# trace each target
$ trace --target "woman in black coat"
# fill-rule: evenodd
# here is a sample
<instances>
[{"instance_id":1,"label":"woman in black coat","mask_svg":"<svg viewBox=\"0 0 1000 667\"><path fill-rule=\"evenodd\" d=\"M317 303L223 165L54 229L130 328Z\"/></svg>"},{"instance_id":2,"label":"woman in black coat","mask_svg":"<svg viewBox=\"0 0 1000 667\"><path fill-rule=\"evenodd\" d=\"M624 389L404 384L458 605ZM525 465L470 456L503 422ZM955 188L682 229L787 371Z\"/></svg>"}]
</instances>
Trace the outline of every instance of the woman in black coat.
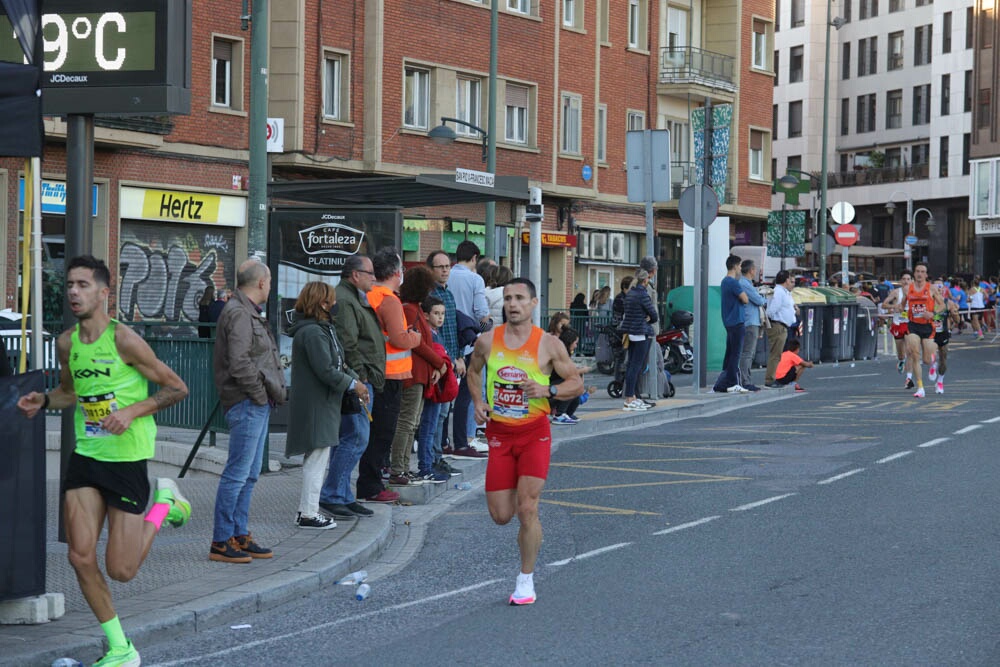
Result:
<instances>
[{"instance_id":1,"label":"woman in black coat","mask_svg":"<svg viewBox=\"0 0 1000 667\"><path fill-rule=\"evenodd\" d=\"M619 331L628 337L628 358L624 383L625 402L623 407L624 411L641 411L651 407L636 397L636 389L639 376L648 361L648 353L650 342L655 336L652 325L658 318L656 310L646 288L649 278L648 272L639 268L635 274L635 281L625 298L624 316Z\"/></svg>"}]
</instances>

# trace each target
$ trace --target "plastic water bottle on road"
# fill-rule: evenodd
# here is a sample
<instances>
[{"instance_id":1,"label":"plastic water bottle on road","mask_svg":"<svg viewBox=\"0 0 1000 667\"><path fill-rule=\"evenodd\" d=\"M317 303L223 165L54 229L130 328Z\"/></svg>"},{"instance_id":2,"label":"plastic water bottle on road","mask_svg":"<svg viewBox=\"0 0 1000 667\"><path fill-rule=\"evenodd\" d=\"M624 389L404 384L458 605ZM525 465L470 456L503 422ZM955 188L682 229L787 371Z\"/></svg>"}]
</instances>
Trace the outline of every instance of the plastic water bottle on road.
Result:
<instances>
[{"instance_id":1,"label":"plastic water bottle on road","mask_svg":"<svg viewBox=\"0 0 1000 667\"><path fill-rule=\"evenodd\" d=\"M360 584L366 580L368 576L367 570L359 570L349 574L337 582L339 585L356 585Z\"/></svg>"},{"instance_id":2,"label":"plastic water bottle on road","mask_svg":"<svg viewBox=\"0 0 1000 667\"><path fill-rule=\"evenodd\" d=\"M463 483L458 483L454 485L454 489L463 491L472 489L472 486L470 482L461 482Z\"/></svg>"},{"instance_id":3,"label":"plastic water bottle on road","mask_svg":"<svg viewBox=\"0 0 1000 667\"><path fill-rule=\"evenodd\" d=\"M355 597L357 601L362 601L366 599L370 593L371 589L367 583L363 583L356 589Z\"/></svg>"},{"instance_id":4,"label":"plastic water bottle on road","mask_svg":"<svg viewBox=\"0 0 1000 667\"><path fill-rule=\"evenodd\" d=\"M81 662L71 658L67 657L63 657L56 660L51 663L51 667L83 667Z\"/></svg>"}]
</instances>

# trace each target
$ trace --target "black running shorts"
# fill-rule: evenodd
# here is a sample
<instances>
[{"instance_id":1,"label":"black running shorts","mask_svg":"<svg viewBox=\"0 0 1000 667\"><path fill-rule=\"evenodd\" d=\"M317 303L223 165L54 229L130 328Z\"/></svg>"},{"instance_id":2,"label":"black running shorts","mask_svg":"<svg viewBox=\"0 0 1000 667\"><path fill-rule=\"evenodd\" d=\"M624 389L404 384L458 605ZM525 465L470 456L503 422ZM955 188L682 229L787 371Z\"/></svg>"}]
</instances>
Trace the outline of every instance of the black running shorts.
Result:
<instances>
[{"instance_id":1,"label":"black running shorts","mask_svg":"<svg viewBox=\"0 0 1000 667\"><path fill-rule=\"evenodd\" d=\"M939 347L943 347L949 343L950 339L950 332L946 328L941 331L936 331L934 338L935 342Z\"/></svg>"},{"instance_id":2,"label":"black running shorts","mask_svg":"<svg viewBox=\"0 0 1000 667\"><path fill-rule=\"evenodd\" d=\"M783 377L776 379L776 383L780 385L786 385L796 381L797 377L797 367L792 366L788 371Z\"/></svg>"},{"instance_id":3,"label":"black running shorts","mask_svg":"<svg viewBox=\"0 0 1000 667\"><path fill-rule=\"evenodd\" d=\"M108 462L96 460L73 452L68 465L63 486L64 491L73 489L89 487L97 489L103 497L107 505L131 514L141 514L145 511L150 492L146 460L131 462Z\"/></svg>"},{"instance_id":4,"label":"black running shorts","mask_svg":"<svg viewBox=\"0 0 1000 667\"><path fill-rule=\"evenodd\" d=\"M909 333L917 335L921 340L926 339L933 338L935 334L933 323L919 323L911 321L909 324Z\"/></svg>"}]
</instances>

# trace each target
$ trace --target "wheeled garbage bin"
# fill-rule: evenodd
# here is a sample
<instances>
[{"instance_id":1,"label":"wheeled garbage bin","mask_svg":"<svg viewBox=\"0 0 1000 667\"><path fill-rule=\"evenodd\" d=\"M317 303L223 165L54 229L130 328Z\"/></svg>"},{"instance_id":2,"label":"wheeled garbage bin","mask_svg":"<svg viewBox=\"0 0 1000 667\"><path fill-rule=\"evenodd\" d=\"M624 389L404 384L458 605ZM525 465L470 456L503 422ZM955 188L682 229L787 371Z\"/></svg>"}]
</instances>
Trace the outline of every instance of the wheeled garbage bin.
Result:
<instances>
[{"instance_id":1,"label":"wheeled garbage bin","mask_svg":"<svg viewBox=\"0 0 1000 667\"><path fill-rule=\"evenodd\" d=\"M813 288L797 287L791 291L792 298L799 309L798 317L799 321L799 337L800 345L799 356L803 359L815 363L821 361L821 352L823 340L824 320L823 314L826 306L826 296Z\"/></svg>"},{"instance_id":2,"label":"wheeled garbage bin","mask_svg":"<svg viewBox=\"0 0 1000 667\"><path fill-rule=\"evenodd\" d=\"M874 359L877 355L878 327L878 309L875 303L866 297L857 297L857 314L855 320L855 338L854 359Z\"/></svg>"},{"instance_id":3,"label":"wheeled garbage bin","mask_svg":"<svg viewBox=\"0 0 1000 667\"><path fill-rule=\"evenodd\" d=\"M857 305L855 296L849 291L831 287L818 287L813 288L826 296L826 306L823 313L824 324L823 343L821 350L821 360L825 362L833 362L853 359L854 352L855 324Z\"/></svg>"}]
</instances>

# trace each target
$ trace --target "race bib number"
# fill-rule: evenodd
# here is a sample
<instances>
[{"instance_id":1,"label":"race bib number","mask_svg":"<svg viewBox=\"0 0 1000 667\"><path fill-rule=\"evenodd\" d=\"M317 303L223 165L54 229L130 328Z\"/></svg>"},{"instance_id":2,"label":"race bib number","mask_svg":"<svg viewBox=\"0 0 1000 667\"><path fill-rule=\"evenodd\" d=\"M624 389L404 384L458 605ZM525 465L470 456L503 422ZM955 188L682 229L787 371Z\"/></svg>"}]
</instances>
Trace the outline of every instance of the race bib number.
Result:
<instances>
[{"instance_id":1,"label":"race bib number","mask_svg":"<svg viewBox=\"0 0 1000 667\"><path fill-rule=\"evenodd\" d=\"M529 412L529 400L523 383L528 377L524 371L515 367L503 367L497 373L497 377L494 381L492 394L493 402L492 412L496 416L517 419L527 417Z\"/></svg>"},{"instance_id":2,"label":"race bib number","mask_svg":"<svg viewBox=\"0 0 1000 667\"><path fill-rule=\"evenodd\" d=\"M79 397L79 404L84 417L85 432L87 437L101 437L113 435L101 427L101 421L112 413L118 411L118 404L114 392L100 395Z\"/></svg>"}]
</instances>

